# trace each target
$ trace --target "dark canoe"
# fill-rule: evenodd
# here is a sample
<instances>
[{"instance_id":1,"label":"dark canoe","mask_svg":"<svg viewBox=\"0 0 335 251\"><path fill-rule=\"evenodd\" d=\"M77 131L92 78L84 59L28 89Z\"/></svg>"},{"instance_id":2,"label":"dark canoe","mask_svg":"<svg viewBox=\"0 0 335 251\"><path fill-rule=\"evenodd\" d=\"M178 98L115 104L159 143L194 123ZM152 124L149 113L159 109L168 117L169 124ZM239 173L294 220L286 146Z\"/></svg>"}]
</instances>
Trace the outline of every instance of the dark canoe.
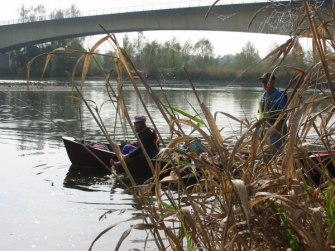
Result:
<instances>
[{"instance_id":1,"label":"dark canoe","mask_svg":"<svg viewBox=\"0 0 335 251\"><path fill-rule=\"evenodd\" d=\"M104 164L108 167L110 167L110 160L111 158L116 161L118 160L115 154L109 144L103 143L104 145L108 147L108 150L94 148L85 144L94 155L91 154L83 145L83 144L91 141L82 140L79 142L71 137L62 137L68 156L72 164L77 166L99 168L105 168ZM126 165L132 175L148 175L152 176L152 172L150 167L146 160L140 159L135 159ZM153 166L155 167L157 163L153 160ZM122 167L120 167L119 171L122 172L124 171ZM162 167L164 163L158 163Z\"/></svg>"},{"instance_id":2,"label":"dark canoe","mask_svg":"<svg viewBox=\"0 0 335 251\"><path fill-rule=\"evenodd\" d=\"M331 178L335 178L335 169L333 161L331 157L330 152L326 151L315 151L313 152L309 152L308 154L308 158L301 158L300 160L302 164L308 171L313 181L317 184L319 184L323 182L322 175L316 168L317 165L321 170L326 170ZM332 153L334 157L335 155L335 151L333 149Z\"/></svg>"}]
</instances>

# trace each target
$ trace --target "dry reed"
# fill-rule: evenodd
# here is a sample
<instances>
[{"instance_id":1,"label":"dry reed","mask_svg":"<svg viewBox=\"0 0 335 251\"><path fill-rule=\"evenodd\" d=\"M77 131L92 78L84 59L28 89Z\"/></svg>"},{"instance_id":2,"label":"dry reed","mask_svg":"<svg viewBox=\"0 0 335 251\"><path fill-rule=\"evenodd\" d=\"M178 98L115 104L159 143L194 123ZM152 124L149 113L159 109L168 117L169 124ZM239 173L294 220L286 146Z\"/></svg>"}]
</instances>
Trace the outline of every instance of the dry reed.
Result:
<instances>
[{"instance_id":1,"label":"dry reed","mask_svg":"<svg viewBox=\"0 0 335 251\"><path fill-rule=\"evenodd\" d=\"M290 9L299 15L293 22L292 37L263 59L273 58L270 68L274 73L280 68L293 69L295 73L287 87L291 94L281 117L286 116L288 127L285 143L278 154L269 159L267 141L272 128L262 138L260 136L264 119L252 121L242 120L224 111L210 111L204 102L199 98L190 78L190 84L202 113L198 115L205 121L206 130L203 130L195 120L179 118L171 107L162 105L167 102L159 100L143 74L137 70L125 51L120 47L114 35L109 34L98 42L89 52L79 52L83 54L75 66L75 71L79 61L84 60L79 94L84 86L86 75L94 57L95 51L104 41L110 40L115 46L114 62L116 67L106 76L106 87L110 93L110 101L115 104L117 119L128 122L135 134L127 108L122 92L125 79L130 81L151 122L155 127L155 120L151 116L137 87L139 81L150 94L171 132L171 140L162 150L158 158L167 158L168 162L163 166L154 166L146 153L147 162L151 165L153 177L141 186L137 186L124 161L120 161L132 182L132 187L127 190L132 193L142 207L142 214L128 220L143 221L132 226L123 233L115 250L120 248L123 241L133 229L143 230L154 239L157 249L164 250L331 250L334 244L334 180L325 168L326 164L333 167L335 159L332 150L334 127L332 116L334 111L334 92L332 78L334 74L334 39L332 38L334 19L333 8L326 20L321 13L322 9L303 0L301 5ZM299 54L299 37L308 37L313 41L314 55L314 65L306 69L298 69L285 65L285 58L292 49ZM216 123L217 115L228 116L241 124L244 133L234 136L237 140L222 137ZM330 153L328 163L311 160L308 136L313 129L317 134L319 147ZM184 133L186 127L192 127L201 137L201 142L204 152L200 154L191 147L186 152L180 148L181 144L188 144L196 138ZM101 120L95 119L116 153L121 158L120 149L108 136ZM89 250L93 248L95 242L112 228L124 222L119 222L102 231L93 242ZM46 58L46 65L55 53L74 53L65 49L50 52ZM159 178L161 169L171 168L171 174L163 179ZM111 86L109 82L112 71L117 75L117 86ZM186 171L195 175L194 181L190 184L184 176ZM308 100L304 99L306 91L312 89L316 92ZM312 175L315 170L321 174L317 179ZM332 53L326 54L326 46L331 47ZM162 191L162 184L168 184L167 189ZM324 83L327 88L322 88L320 83ZM177 162L188 158L188 162ZM260 9L253 18L257 18ZM75 77L71 77L73 86ZM33 59L28 65L28 71Z\"/></svg>"}]
</instances>

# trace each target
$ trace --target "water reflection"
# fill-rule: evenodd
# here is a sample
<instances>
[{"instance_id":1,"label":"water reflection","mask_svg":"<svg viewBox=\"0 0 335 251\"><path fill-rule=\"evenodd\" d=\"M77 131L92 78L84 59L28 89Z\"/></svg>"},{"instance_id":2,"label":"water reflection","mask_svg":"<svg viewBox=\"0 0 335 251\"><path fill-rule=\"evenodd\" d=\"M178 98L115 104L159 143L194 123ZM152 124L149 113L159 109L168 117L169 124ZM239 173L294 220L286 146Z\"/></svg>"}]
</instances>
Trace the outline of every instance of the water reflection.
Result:
<instances>
[{"instance_id":1,"label":"water reflection","mask_svg":"<svg viewBox=\"0 0 335 251\"><path fill-rule=\"evenodd\" d=\"M110 174L107 170L101 169L88 168L71 165L65 177L63 184L66 188L76 189L89 192L95 192L99 191L98 187L102 187L107 186L114 190L117 185L115 178L112 178Z\"/></svg>"},{"instance_id":2,"label":"water reflection","mask_svg":"<svg viewBox=\"0 0 335 251\"><path fill-rule=\"evenodd\" d=\"M141 206L137 203L135 198L130 194L132 193L124 192L125 187L117 178L110 174L107 170L100 168L101 169L71 165L64 179L63 186L69 189L74 189L85 192L90 192L94 193L99 192L110 192L110 203L107 203L113 208L120 208L116 206L122 205L123 207L128 205L132 208L137 210L141 210ZM134 178L136 183L141 184L150 177L139 176ZM131 187L131 182L127 177L123 176L122 181L126 186ZM81 201L80 203L86 204L91 203L90 201ZM106 202L102 202L101 205L106 205Z\"/></svg>"}]
</instances>

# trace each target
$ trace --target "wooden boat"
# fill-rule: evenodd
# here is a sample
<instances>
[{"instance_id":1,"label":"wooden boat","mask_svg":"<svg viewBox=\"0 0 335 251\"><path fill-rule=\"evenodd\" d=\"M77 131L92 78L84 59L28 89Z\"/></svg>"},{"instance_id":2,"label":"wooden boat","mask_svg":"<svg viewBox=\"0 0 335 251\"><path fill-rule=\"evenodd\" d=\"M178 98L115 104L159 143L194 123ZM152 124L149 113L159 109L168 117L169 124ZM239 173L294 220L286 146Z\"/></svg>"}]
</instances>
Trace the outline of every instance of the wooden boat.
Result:
<instances>
[{"instance_id":1,"label":"wooden boat","mask_svg":"<svg viewBox=\"0 0 335 251\"><path fill-rule=\"evenodd\" d=\"M108 167L110 167L110 159L118 161L116 156L109 144L105 143L100 143L84 140L77 141L71 137L62 137L68 156L72 164L77 166L99 168L105 168L104 164ZM127 164L127 166L131 174L136 175L148 175L152 176L152 172L150 167L146 160L142 159L136 159ZM85 145L95 155L93 155L82 145ZM120 172L124 172L122 165L119 169ZM153 166L157 165L156 161L153 161Z\"/></svg>"},{"instance_id":2,"label":"wooden boat","mask_svg":"<svg viewBox=\"0 0 335 251\"><path fill-rule=\"evenodd\" d=\"M72 164L73 165L81 167L89 167L103 169L105 165L110 168L110 159L118 161L116 156L108 143L101 144L107 149L98 146L94 148L94 144L100 144L90 141L83 140L77 141L71 137L62 137L68 156ZM335 168L330 156L329 152L326 151L308 152L308 158L301 158L300 160L306 171L309 172L310 176L314 182L318 184L322 182L322 176L318 170L314 167L317 165L322 169L327 171L330 176L335 178ZM152 172L150 167L146 160L141 159L137 159L127 164L129 170L131 174L135 175L152 176ZM164 163L157 163L157 161L153 161L154 168L158 164L163 168ZM96 157L93 156L83 145L84 143ZM198 145L192 146L198 151L202 152L202 149L198 149ZM166 173L161 175L161 177L168 176L169 172L167 171ZM124 172L123 168L120 167L119 171ZM332 151L332 152L335 157L335 151Z\"/></svg>"}]
</instances>

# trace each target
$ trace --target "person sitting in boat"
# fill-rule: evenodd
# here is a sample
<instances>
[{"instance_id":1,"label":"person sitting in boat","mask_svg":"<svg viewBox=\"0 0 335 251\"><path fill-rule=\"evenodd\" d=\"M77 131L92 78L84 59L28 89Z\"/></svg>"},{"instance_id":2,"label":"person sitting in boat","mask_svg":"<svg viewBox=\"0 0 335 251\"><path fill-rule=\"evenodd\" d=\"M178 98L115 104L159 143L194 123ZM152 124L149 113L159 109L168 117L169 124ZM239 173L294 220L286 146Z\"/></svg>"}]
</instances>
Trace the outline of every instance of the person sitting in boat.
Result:
<instances>
[{"instance_id":1,"label":"person sitting in boat","mask_svg":"<svg viewBox=\"0 0 335 251\"><path fill-rule=\"evenodd\" d=\"M261 97L260 104L260 108L264 114L266 119L266 128L268 129L276 123L277 119L284 108L287 102L287 97L286 93L275 87L275 75L271 73L265 73L258 79L260 80L264 90L264 92ZM287 133L287 127L285 117L276 124L276 128L272 132L269 138L269 144L271 148L270 155L273 156L275 155L284 143L284 137Z\"/></svg>"},{"instance_id":2,"label":"person sitting in boat","mask_svg":"<svg viewBox=\"0 0 335 251\"><path fill-rule=\"evenodd\" d=\"M139 114L135 116L133 121L135 130L137 133L141 142L145 149L149 157L152 158L157 155L159 151L158 142L158 137L156 131L152 128L148 127L146 124L146 118L143 114ZM136 145L131 144L127 144L122 148L122 152L124 161L128 162L134 158L146 159L145 158L142 148L140 146L139 142L137 142ZM112 159L110 159L110 163L113 167L117 163Z\"/></svg>"}]
</instances>

